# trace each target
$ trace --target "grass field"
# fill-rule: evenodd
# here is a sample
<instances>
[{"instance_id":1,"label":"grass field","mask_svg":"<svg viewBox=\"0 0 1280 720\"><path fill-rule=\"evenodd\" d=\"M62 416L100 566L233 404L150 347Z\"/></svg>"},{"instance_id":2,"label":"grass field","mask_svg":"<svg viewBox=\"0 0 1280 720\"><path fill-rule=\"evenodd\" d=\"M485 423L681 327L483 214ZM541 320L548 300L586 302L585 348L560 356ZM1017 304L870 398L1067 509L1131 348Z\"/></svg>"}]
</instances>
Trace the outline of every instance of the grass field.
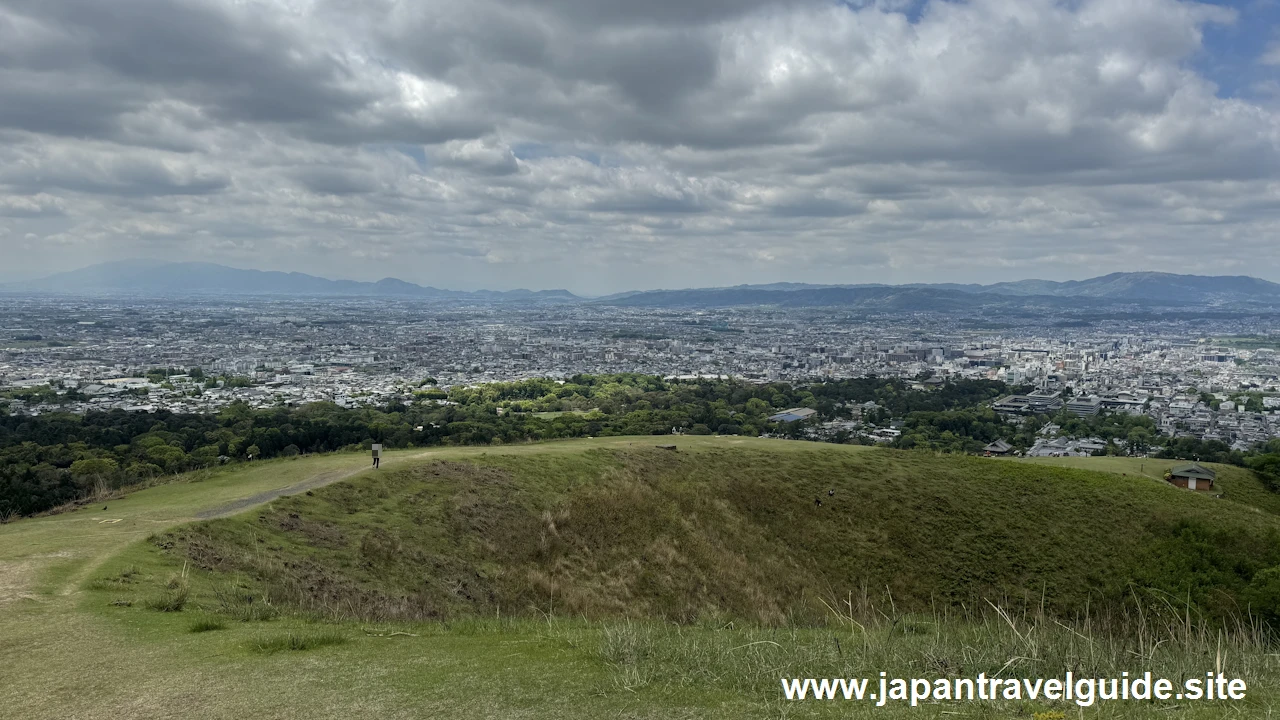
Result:
<instances>
[{"instance_id":1,"label":"grass field","mask_svg":"<svg viewBox=\"0 0 1280 720\"><path fill-rule=\"evenodd\" d=\"M1271 514L1280 515L1280 494L1269 492L1251 471L1236 466L1204 462L1203 465L1216 471L1217 477L1212 495L1222 495L1222 499L1252 507ZM1184 464L1184 461L1120 457L1064 457L1060 458L1027 458L1017 460L1021 462L1081 469L1118 474L1125 476L1148 478L1163 484L1164 473L1175 465Z\"/></svg>"},{"instance_id":2,"label":"grass field","mask_svg":"<svg viewBox=\"0 0 1280 720\"><path fill-rule=\"evenodd\" d=\"M1270 514L1119 475L795 442L716 438L678 438L679 454L653 450L654 438L612 438L537 445L389 452L379 473L365 472L363 456L339 455L274 461L196 476L72 513L0 525L0 705L6 717L158 718L681 717L804 717L1053 718L1082 716L1076 706L1027 701L880 708L841 702L787 703L778 689L780 675L874 676L880 670L905 676L1008 671L1020 674L1148 670L1178 678L1215 664L1250 681L1250 698L1239 704L1138 703L1089 708L1088 718L1266 717L1279 698L1277 649L1250 632L1204 633L1168 616L1134 616L1131 632L1050 621L1025 605L1010 618L933 606L906 607L823 591L834 606L821 622L740 618L742 607L707 601L775 591L778 604L781 568L810 593L840 574L873 576L903 562L925 569L950 532L969 546L1014 530L1032 539L1030 549L1005 548L1020 562L1066 540L1048 508L1076 521L1105 501L1094 534L1109 521L1134 523L1148 510L1183 515L1252 536L1276 525ZM181 541L165 552L150 537L217 539L219 548L259 547L265 562L325 559L338 575L365 588L404 582L419 561L440 555L489 573L545 569L563 593L580 587L579 611L468 601L457 594L438 619L363 617L359 605L304 611L285 598L263 603L252 564L212 572L198 567ZM653 619L666 605L650 605L641 618L615 611L607 577L634 582L594 542L634 552L627 539L658 527L645 548L664 538L715 587L711 547L692 546L708 529L742 536L740 563L723 571L753 585L692 596L703 611L674 624ZM276 500L232 518L190 524L201 513L319 477L329 479L352 473L347 481ZM568 503L558 551L484 546L529 531L525 517L558 519L556 502ZM822 548L887 565L807 567L809 555L773 541L779 533L792 548ZM654 587L629 586L637 600L686 596L654 578ZM361 541L338 542L316 526L279 520L331 522ZM813 496L833 487L838 493L816 522ZM724 473L712 479L682 471L688 464ZM914 543L892 518L906 513L906 530L928 540ZM1144 536L1154 530L1141 524L1118 534ZM485 588L499 597L510 590L496 581ZM597 521L586 523L587 507L602 508ZM402 543L378 546L368 535ZM665 581L691 577L672 569ZM446 574L422 564L420 574Z\"/></svg>"},{"instance_id":3,"label":"grass field","mask_svg":"<svg viewBox=\"0 0 1280 720\"><path fill-rule=\"evenodd\" d=\"M530 413L535 417L549 420L566 415L587 415L588 411L575 410L577 411L552 411L538 412Z\"/></svg>"},{"instance_id":4,"label":"grass field","mask_svg":"<svg viewBox=\"0 0 1280 720\"><path fill-rule=\"evenodd\" d=\"M1272 336L1260 336L1255 335L1251 336L1223 337L1213 339L1216 344L1242 349L1280 348L1280 337Z\"/></svg>"},{"instance_id":5,"label":"grass field","mask_svg":"<svg viewBox=\"0 0 1280 720\"><path fill-rule=\"evenodd\" d=\"M22 341L7 339L9 340L0 340L0 349L31 349L57 347L57 348L74 347L77 343L73 342L56 340Z\"/></svg>"}]
</instances>

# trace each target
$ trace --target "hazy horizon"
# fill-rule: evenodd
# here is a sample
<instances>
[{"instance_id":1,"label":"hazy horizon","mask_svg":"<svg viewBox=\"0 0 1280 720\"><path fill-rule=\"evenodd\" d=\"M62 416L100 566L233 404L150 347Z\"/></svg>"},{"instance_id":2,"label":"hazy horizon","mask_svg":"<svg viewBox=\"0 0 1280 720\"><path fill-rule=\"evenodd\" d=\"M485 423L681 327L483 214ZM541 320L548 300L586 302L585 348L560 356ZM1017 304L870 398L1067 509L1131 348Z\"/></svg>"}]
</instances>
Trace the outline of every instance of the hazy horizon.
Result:
<instances>
[{"instance_id":1,"label":"hazy horizon","mask_svg":"<svg viewBox=\"0 0 1280 720\"><path fill-rule=\"evenodd\" d=\"M338 0L196 0L187 3L0 0L0 251L7 257L0 281L29 279L112 259L150 257L372 281L385 277L453 289L563 288L593 296L625 290L793 282L831 284L1083 279L1125 269L1280 279L1280 37L1276 2L977 0L714 0L640 3L606 0L349 3Z\"/></svg>"},{"instance_id":2,"label":"hazy horizon","mask_svg":"<svg viewBox=\"0 0 1280 720\"><path fill-rule=\"evenodd\" d=\"M316 275L312 273L303 273L328 280L366 282L375 283L382 280L397 280L442 290L463 292L528 290L543 291L566 290L578 296L588 298L635 291L639 292L712 288L729 288L746 285L753 286L778 284L815 285L888 285L892 286L924 284L990 285L994 283L974 283L959 281L939 281L935 283L913 282L850 282L824 283L805 280L784 279L716 285L625 287L605 293L582 292L571 287L538 287L522 286L500 287L487 286L459 287L418 281L408 277L391 275L369 278L359 278L340 275ZM156 258L126 258L105 263L96 263L25 279L36 280L71 272L86 270L110 263L152 263L163 264L189 262L210 262L202 260L179 260L173 261ZM1054 282L1084 281L1113 274L1145 273L1163 271L1133 270L1114 270L1108 273L1068 278ZM218 266L241 270L256 270L267 272L296 273L300 271L283 268L249 268L223 263L210 263ZM1007 281L1050 281L1050 278L1018 277ZM0 285L22 280L9 280L0 274ZM1274 282L1268 279L1242 273L1239 275ZM1192 272L1177 273L1177 275L1202 275Z\"/></svg>"}]
</instances>

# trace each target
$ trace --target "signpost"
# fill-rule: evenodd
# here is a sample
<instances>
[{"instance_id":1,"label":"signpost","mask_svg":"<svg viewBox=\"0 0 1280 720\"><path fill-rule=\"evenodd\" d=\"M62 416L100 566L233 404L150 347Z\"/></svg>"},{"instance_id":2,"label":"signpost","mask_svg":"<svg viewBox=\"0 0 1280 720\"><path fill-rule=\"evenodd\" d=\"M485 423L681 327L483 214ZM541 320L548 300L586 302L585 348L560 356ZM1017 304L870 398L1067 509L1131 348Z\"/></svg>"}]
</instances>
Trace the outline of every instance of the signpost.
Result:
<instances>
[{"instance_id":1,"label":"signpost","mask_svg":"<svg viewBox=\"0 0 1280 720\"><path fill-rule=\"evenodd\" d=\"M380 467L380 458L382 447L382 445L376 443L372 445L372 450L373 468L376 469Z\"/></svg>"}]
</instances>

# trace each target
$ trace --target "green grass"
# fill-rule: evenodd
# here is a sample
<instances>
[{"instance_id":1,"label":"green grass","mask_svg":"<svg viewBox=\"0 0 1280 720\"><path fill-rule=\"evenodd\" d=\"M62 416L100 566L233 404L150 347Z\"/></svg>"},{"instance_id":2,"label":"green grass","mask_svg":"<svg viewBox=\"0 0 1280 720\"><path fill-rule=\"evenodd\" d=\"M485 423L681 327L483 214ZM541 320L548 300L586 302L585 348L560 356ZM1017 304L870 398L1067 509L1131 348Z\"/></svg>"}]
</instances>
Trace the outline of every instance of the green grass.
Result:
<instances>
[{"instance_id":1,"label":"green grass","mask_svg":"<svg viewBox=\"0 0 1280 720\"><path fill-rule=\"evenodd\" d=\"M72 341L64 341L53 339L48 340L30 341L4 340L0 340L0 349L29 349L52 348L68 348L77 346L79 343Z\"/></svg>"},{"instance_id":2,"label":"green grass","mask_svg":"<svg viewBox=\"0 0 1280 720\"><path fill-rule=\"evenodd\" d=\"M1210 618L1228 618L1249 605L1252 574L1280 563L1280 519L1237 503L1220 502L1144 478L955 456L811 446L801 455L743 447L671 453L644 443L632 447L524 456L499 454L427 463L357 479L276 502L254 514L185 526L155 540L176 556L218 576L243 577L278 604L342 620L416 620L495 615L655 619L687 623L709 618L779 625L819 623L833 604L850 595L912 611L980 606L989 599L1011 607L1043 607L1061 617L1125 612L1129 605L1185 598Z\"/></svg>"},{"instance_id":3,"label":"green grass","mask_svg":"<svg viewBox=\"0 0 1280 720\"><path fill-rule=\"evenodd\" d=\"M222 620L210 617L196 619L189 627L189 632L194 633L199 633L223 630L228 626Z\"/></svg>"},{"instance_id":4,"label":"green grass","mask_svg":"<svg viewBox=\"0 0 1280 720\"><path fill-rule=\"evenodd\" d=\"M304 632L291 632L283 634L266 636L251 642L250 647L254 652L266 654L287 651L305 651L327 646L344 644L348 641L347 637L339 632L328 630L320 630Z\"/></svg>"},{"instance_id":5,"label":"green grass","mask_svg":"<svg viewBox=\"0 0 1280 720\"><path fill-rule=\"evenodd\" d=\"M1223 552L1224 568L1261 557L1275 518L1243 504L1212 500L1141 478L1009 462L738 438L680 438L678 454L653 450L654 438L614 438L548 444L389 453L381 471L264 505L237 517L189 525L196 512L332 471L365 466L365 456L342 455L273 462L133 493L121 502L0 526L0 707L15 717L145 718L547 717L572 718L816 717L1025 719L1048 710L1080 717L1074 705L1003 701L890 708L782 700L778 677L989 674L1004 667L1021 675L1149 670L1175 677L1221 667L1249 681L1249 699L1238 703L1119 703L1085 710L1088 718L1177 718L1266 717L1280 699L1280 653L1256 628L1228 624L1221 633L1178 602L1094 620L1059 617L1011 589L1033 590L1040 575L1078 578L1124 570L1108 547L1168 549L1172 523L1187 520L1215 530L1196 547ZM438 619L379 619L365 615L351 587L386 595L443 580L420 605L447 609ZM325 606L275 592L257 571L278 568L281 578L307 576L284 563L322 563L327 577L351 582ZM988 606L923 600L919 588L949 573L944 586L961 595L1007 586L1006 618ZM212 571L193 562L184 535L239 552ZM182 612L155 612L146 601L184 585L188 593ZM526 584L529 601L521 607L513 572L542 571L554 586ZM613 605L626 588L645 610L632 616ZM833 487L836 497L817 516L812 497ZM789 587L805 612L768 611L789 606ZM933 573L920 579L898 575L903 567ZM175 541L168 551L146 540L152 536ZM498 544L511 539L537 539L532 546ZM404 609L420 601L401 594Z\"/></svg>"},{"instance_id":6,"label":"green grass","mask_svg":"<svg viewBox=\"0 0 1280 720\"><path fill-rule=\"evenodd\" d=\"M185 606L188 598L188 591L186 587L172 589L163 591L157 596L148 601L145 605L150 609L161 612L181 612Z\"/></svg>"},{"instance_id":7,"label":"green grass","mask_svg":"<svg viewBox=\"0 0 1280 720\"><path fill-rule=\"evenodd\" d=\"M1280 348L1280 337L1274 336L1266 336L1251 335L1247 336L1223 337L1213 339L1215 344L1241 349Z\"/></svg>"},{"instance_id":8,"label":"green grass","mask_svg":"<svg viewBox=\"0 0 1280 720\"><path fill-rule=\"evenodd\" d=\"M1280 515L1280 495L1267 489L1254 473L1248 469L1224 464L1200 463L1218 472L1213 495L1221 495L1224 500L1275 515ZM1061 458L1020 458L1018 462L1083 469L1132 477L1148 478L1164 485L1164 473L1184 461L1143 458L1111 457L1065 457Z\"/></svg>"},{"instance_id":9,"label":"green grass","mask_svg":"<svg viewBox=\"0 0 1280 720\"><path fill-rule=\"evenodd\" d=\"M535 417L543 419L554 419L566 415L586 415L590 411L578 410L573 411L547 411L530 413Z\"/></svg>"}]
</instances>

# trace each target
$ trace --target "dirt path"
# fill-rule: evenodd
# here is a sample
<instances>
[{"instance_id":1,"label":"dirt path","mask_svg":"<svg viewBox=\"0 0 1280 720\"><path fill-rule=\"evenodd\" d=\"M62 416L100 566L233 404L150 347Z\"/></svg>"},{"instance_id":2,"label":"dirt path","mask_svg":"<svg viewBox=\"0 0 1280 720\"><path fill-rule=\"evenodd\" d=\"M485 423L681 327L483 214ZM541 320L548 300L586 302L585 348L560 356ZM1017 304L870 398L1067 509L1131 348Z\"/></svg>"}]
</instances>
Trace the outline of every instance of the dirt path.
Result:
<instances>
[{"instance_id":1,"label":"dirt path","mask_svg":"<svg viewBox=\"0 0 1280 720\"><path fill-rule=\"evenodd\" d=\"M149 534L189 521L194 516L180 511L163 517L142 517L125 515L126 521L99 520L95 511L85 508L77 512L57 517L63 524L34 526L23 525L18 531L26 530L25 535L11 535L3 539L9 544L8 552L0 553L0 610L19 600L46 601L75 594L83 583L115 554L131 543ZM362 464L355 467L318 473L287 486L262 492L194 513L195 518L203 520L229 516L281 497L321 487L353 476L367 468ZM62 564L66 569L56 583L43 592L37 589L39 578L55 564ZM33 547L31 552L21 551L22 546Z\"/></svg>"},{"instance_id":2,"label":"dirt path","mask_svg":"<svg viewBox=\"0 0 1280 720\"><path fill-rule=\"evenodd\" d=\"M211 509L198 512L194 516L201 520L221 518L233 515L258 505L266 503L283 496L291 495L325 486L352 476L368 468L362 466L354 469L332 471L319 474L301 482L282 488L267 491Z\"/></svg>"}]
</instances>

